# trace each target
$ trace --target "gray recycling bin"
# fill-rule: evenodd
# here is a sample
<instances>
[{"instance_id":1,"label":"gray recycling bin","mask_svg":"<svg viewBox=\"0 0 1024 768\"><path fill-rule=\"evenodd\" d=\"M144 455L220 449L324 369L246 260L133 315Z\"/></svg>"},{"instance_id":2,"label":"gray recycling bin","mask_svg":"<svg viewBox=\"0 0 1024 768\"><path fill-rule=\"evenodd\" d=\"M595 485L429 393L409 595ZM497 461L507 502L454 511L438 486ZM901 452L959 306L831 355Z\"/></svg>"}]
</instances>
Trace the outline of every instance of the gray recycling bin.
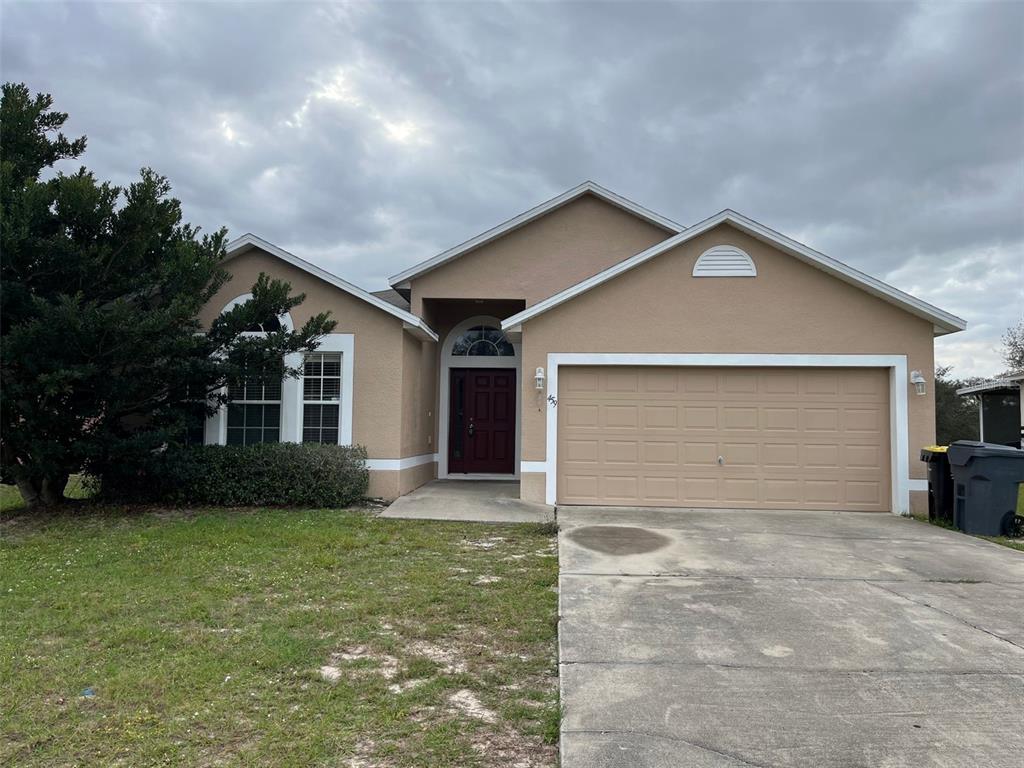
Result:
<instances>
[{"instance_id":1,"label":"gray recycling bin","mask_svg":"<svg viewBox=\"0 0 1024 768\"><path fill-rule=\"evenodd\" d=\"M971 441L957 441L949 446L947 454L952 472L954 487L954 525L965 533L993 536L1005 535L1011 531L1017 503L1018 484L1024 481L1024 450L996 444Z\"/></svg>"}]
</instances>

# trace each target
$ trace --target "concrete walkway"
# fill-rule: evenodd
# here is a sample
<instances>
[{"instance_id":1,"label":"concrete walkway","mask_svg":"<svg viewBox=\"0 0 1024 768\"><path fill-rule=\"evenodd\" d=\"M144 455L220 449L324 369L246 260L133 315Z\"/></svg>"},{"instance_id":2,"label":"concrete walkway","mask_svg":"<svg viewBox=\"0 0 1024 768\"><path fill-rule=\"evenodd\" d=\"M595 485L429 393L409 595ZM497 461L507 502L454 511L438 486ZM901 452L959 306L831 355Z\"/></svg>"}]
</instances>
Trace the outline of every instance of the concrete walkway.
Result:
<instances>
[{"instance_id":1,"label":"concrete walkway","mask_svg":"<svg viewBox=\"0 0 1024 768\"><path fill-rule=\"evenodd\" d=\"M554 507L521 501L519 497L519 483L514 481L452 480L435 480L396 500L381 513L379 517L392 518L512 523L549 522L554 521Z\"/></svg>"},{"instance_id":2,"label":"concrete walkway","mask_svg":"<svg viewBox=\"0 0 1024 768\"><path fill-rule=\"evenodd\" d=\"M563 707L562 768L685 766L692 768L875 766L1019 768L1024 754L1024 554L954 532L885 514L634 510L560 507L560 675Z\"/></svg>"}]
</instances>

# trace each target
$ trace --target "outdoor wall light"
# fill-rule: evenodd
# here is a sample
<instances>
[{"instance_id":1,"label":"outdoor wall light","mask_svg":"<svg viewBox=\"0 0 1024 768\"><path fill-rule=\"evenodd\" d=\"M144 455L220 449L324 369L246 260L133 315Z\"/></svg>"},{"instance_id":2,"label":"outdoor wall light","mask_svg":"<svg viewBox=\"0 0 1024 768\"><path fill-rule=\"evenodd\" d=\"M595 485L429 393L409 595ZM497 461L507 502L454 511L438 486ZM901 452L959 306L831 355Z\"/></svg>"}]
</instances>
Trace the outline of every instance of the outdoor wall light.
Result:
<instances>
[{"instance_id":1,"label":"outdoor wall light","mask_svg":"<svg viewBox=\"0 0 1024 768\"><path fill-rule=\"evenodd\" d=\"M914 385L916 394L922 396L926 394L926 381L920 370L915 370L910 373L910 382Z\"/></svg>"},{"instance_id":2,"label":"outdoor wall light","mask_svg":"<svg viewBox=\"0 0 1024 768\"><path fill-rule=\"evenodd\" d=\"M535 387L537 391L543 391L544 387L545 377L544 367L537 367L535 374Z\"/></svg>"}]
</instances>

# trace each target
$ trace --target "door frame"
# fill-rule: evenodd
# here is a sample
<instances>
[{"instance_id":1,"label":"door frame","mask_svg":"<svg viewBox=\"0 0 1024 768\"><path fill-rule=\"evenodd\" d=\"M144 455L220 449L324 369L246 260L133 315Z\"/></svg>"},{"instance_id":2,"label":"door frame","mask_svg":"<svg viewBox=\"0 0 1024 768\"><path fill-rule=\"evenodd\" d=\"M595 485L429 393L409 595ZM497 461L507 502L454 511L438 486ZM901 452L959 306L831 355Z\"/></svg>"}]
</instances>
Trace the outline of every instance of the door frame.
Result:
<instances>
[{"instance_id":1,"label":"door frame","mask_svg":"<svg viewBox=\"0 0 1024 768\"><path fill-rule=\"evenodd\" d=\"M545 473L545 499L547 504L555 505L557 496L557 455L558 433L557 403L559 367L568 365L603 366L647 366L702 367L885 368L889 373L890 467L891 513L903 516L910 515L909 491L927 490L926 481L909 478L908 365L906 355L829 354L715 354L547 353L547 368L546 460L542 461L521 462L521 471Z\"/></svg>"},{"instance_id":2,"label":"door frame","mask_svg":"<svg viewBox=\"0 0 1024 768\"><path fill-rule=\"evenodd\" d=\"M478 480L507 480L520 478L522 393L521 364L521 342L509 340L512 344L515 353L513 357L454 357L451 352L455 342L462 332L476 325L486 324L501 329L501 320L493 316L479 315L465 319L452 328L445 338L440 351L438 421L438 479ZM450 415L450 372L451 368L469 368L514 369L516 393L515 402L515 435L513 465L514 471L510 474L476 473L464 474L450 474L448 467Z\"/></svg>"}]
</instances>

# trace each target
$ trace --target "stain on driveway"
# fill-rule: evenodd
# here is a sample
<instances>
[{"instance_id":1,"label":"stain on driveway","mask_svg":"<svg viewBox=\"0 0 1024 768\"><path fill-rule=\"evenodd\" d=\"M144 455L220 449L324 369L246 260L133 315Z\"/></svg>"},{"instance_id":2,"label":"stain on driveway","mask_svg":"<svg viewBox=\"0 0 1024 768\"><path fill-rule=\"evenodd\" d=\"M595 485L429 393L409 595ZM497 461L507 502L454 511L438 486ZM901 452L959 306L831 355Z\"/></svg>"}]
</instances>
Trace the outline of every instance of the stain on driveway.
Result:
<instances>
[{"instance_id":1,"label":"stain on driveway","mask_svg":"<svg viewBox=\"0 0 1024 768\"><path fill-rule=\"evenodd\" d=\"M570 530L565 534L571 541L580 546L592 551L613 555L641 554L652 552L668 545L672 540L665 535L639 527L597 525L593 526L582 526Z\"/></svg>"}]
</instances>

